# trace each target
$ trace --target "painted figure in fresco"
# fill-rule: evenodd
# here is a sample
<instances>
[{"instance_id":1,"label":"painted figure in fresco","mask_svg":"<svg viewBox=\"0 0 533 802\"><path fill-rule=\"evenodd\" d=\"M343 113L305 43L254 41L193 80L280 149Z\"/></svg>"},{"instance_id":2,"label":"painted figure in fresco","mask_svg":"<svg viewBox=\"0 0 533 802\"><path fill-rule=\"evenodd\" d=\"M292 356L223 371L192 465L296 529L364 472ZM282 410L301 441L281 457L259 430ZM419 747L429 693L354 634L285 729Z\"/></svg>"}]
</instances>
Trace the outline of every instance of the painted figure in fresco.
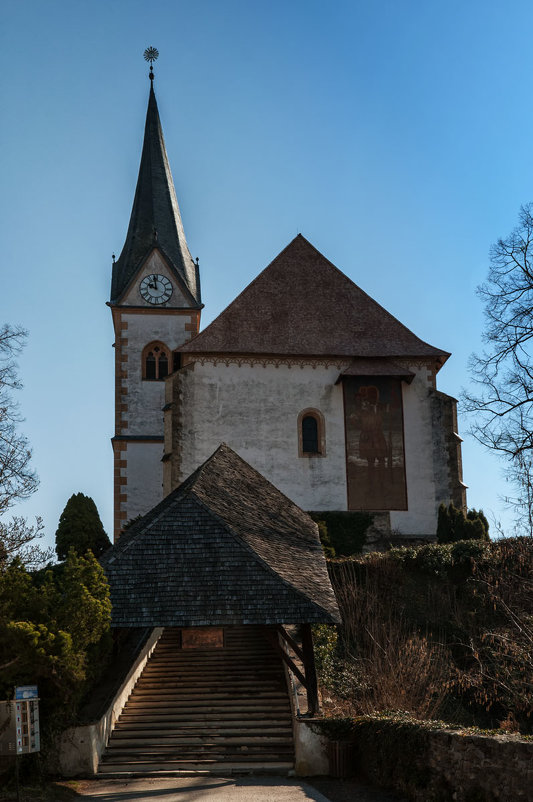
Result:
<instances>
[{"instance_id":1,"label":"painted figure in fresco","mask_svg":"<svg viewBox=\"0 0 533 802\"><path fill-rule=\"evenodd\" d=\"M378 377L374 380L364 377L349 377L344 382L345 407L347 434L347 465L348 503L350 509L378 510L383 509L407 509L403 439L402 390L400 380L386 377Z\"/></svg>"},{"instance_id":2,"label":"painted figure in fresco","mask_svg":"<svg viewBox=\"0 0 533 802\"><path fill-rule=\"evenodd\" d=\"M379 390L375 385L360 387L356 397L356 409L358 406L358 421L360 429L359 444L359 457L367 461L369 472L375 467L377 461L378 468L384 468L389 451L383 429L383 422L379 399Z\"/></svg>"}]
</instances>

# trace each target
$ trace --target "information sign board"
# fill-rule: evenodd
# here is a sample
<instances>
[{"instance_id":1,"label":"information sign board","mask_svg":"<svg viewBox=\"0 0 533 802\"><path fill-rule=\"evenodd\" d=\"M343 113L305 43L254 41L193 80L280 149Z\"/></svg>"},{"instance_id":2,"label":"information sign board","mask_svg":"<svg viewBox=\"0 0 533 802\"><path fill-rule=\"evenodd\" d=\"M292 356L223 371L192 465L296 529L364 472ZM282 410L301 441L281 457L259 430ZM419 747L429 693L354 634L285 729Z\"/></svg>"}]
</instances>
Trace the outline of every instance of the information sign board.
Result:
<instances>
[{"instance_id":1,"label":"information sign board","mask_svg":"<svg viewBox=\"0 0 533 802\"><path fill-rule=\"evenodd\" d=\"M19 686L15 688L15 700L38 699L38 689L37 685L26 685L24 686Z\"/></svg>"},{"instance_id":2,"label":"information sign board","mask_svg":"<svg viewBox=\"0 0 533 802\"><path fill-rule=\"evenodd\" d=\"M15 701L16 748L17 754L26 754L40 751L40 736L38 699Z\"/></svg>"}]
</instances>

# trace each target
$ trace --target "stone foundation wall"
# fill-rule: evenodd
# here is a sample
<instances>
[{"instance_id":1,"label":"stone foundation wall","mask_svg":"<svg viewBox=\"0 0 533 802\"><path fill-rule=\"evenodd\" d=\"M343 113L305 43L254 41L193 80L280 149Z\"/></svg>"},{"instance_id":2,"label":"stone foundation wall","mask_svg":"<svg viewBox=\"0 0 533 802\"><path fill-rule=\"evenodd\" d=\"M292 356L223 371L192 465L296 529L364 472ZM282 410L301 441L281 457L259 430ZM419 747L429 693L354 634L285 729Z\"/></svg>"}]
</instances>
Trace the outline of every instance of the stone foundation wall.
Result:
<instances>
[{"instance_id":1,"label":"stone foundation wall","mask_svg":"<svg viewBox=\"0 0 533 802\"><path fill-rule=\"evenodd\" d=\"M445 799L460 802L508 802L513 799L533 802L533 740L524 740L518 736L473 734L468 731L437 729L422 724L374 719L360 719L356 725L356 772L363 774L373 783L400 791L416 802L440 802Z\"/></svg>"}]
</instances>

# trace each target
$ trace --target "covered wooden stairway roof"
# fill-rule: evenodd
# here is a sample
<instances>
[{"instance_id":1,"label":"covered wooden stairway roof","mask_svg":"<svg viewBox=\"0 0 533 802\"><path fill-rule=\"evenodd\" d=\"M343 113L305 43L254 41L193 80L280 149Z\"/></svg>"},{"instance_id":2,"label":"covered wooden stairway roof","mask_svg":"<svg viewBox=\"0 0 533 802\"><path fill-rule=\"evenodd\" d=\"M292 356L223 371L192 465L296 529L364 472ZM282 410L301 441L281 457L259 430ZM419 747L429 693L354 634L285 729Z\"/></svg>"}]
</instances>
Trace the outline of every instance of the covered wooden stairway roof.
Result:
<instances>
[{"instance_id":1,"label":"covered wooden stairway roof","mask_svg":"<svg viewBox=\"0 0 533 802\"><path fill-rule=\"evenodd\" d=\"M112 605L112 624L116 627L162 626L177 627L254 624L267 625L286 623L337 623L340 619L335 597L330 583L316 525L311 518L226 445L222 444L207 461L151 511L130 528L101 559L110 584Z\"/></svg>"}]
</instances>

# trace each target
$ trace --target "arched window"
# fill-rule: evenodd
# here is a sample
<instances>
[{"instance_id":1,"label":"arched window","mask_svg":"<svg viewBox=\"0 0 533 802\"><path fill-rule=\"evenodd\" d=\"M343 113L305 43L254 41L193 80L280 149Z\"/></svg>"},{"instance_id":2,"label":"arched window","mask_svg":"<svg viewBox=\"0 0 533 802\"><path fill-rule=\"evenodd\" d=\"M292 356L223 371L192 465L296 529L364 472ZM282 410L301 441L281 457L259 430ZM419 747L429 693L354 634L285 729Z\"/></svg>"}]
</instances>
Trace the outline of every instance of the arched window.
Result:
<instances>
[{"instance_id":1,"label":"arched window","mask_svg":"<svg viewBox=\"0 0 533 802\"><path fill-rule=\"evenodd\" d=\"M318 424L316 418L310 415L306 415L302 420L302 449L304 453L319 453L318 438Z\"/></svg>"},{"instance_id":2,"label":"arched window","mask_svg":"<svg viewBox=\"0 0 533 802\"><path fill-rule=\"evenodd\" d=\"M162 352L159 357L158 364L158 378L162 380L168 375L168 358L166 353Z\"/></svg>"},{"instance_id":3,"label":"arched window","mask_svg":"<svg viewBox=\"0 0 533 802\"><path fill-rule=\"evenodd\" d=\"M321 412L315 409L305 409L298 415L298 435L299 457L308 457L325 456L325 427L324 418Z\"/></svg>"},{"instance_id":4,"label":"arched window","mask_svg":"<svg viewBox=\"0 0 533 802\"><path fill-rule=\"evenodd\" d=\"M146 346L143 351L142 358L142 374L144 380L155 381L162 381L169 374L169 365L170 353L166 346L160 342L153 342Z\"/></svg>"}]
</instances>

